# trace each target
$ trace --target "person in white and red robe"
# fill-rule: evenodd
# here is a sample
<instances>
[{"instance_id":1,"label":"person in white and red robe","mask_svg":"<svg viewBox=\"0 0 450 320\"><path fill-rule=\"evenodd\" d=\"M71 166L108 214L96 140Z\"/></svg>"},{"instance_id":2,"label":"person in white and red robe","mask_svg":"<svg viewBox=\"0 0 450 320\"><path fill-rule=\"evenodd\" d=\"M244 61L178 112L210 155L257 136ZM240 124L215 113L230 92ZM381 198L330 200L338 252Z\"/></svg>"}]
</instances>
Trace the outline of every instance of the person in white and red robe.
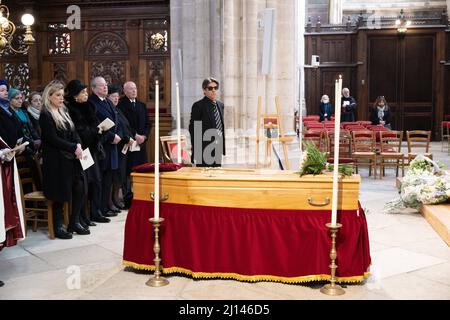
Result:
<instances>
[{"instance_id":1,"label":"person in white and red robe","mask_svg":"<svg viewBox=\"0 0 450 320\"><path fill-rule=\"evenodd\" d=\"M15 159L9 150L12 148L0 137L0 171L1 175L0 184L0 193L1 197L0 204L0 251L4 248L16 245L18 240L25 238L25 229L23 211L21 199L20 183L17 166ZM0 281L0 287L4 283Z\"/></svg>"}]
</instances>

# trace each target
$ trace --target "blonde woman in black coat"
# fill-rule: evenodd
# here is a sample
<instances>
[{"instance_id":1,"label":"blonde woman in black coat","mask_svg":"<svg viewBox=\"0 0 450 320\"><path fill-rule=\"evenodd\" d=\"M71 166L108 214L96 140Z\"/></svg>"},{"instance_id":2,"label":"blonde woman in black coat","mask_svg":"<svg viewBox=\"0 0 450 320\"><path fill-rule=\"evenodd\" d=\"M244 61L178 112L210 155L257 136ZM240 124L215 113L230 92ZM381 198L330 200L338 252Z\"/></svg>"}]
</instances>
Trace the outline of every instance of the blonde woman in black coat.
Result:
<instances>
[{"instance_id":1,"label":"blonde woman in black coat","mask_svg":"<svg viewBox=\"0 0 450 320\"><path fill-rule=\"evenodd\" d=\"M81 141L77 133L73 122L64 103L64 88L63 84L57 81L52 81L45 88L43 94L43 102L44 106L39 119L42 134L43 184L43 190L46 198L53 201L53 213L55 237L62 239L68 239L72 238L72 231L82 235L91 233L80 224L80 212L84 204L83 200L85 196L83 173L79 160L82 156ZM68 229L66 230L63 223L63 208L64 202L72 202L72 212L70 218L70 223Z\"/></svg>"}]
</instances>

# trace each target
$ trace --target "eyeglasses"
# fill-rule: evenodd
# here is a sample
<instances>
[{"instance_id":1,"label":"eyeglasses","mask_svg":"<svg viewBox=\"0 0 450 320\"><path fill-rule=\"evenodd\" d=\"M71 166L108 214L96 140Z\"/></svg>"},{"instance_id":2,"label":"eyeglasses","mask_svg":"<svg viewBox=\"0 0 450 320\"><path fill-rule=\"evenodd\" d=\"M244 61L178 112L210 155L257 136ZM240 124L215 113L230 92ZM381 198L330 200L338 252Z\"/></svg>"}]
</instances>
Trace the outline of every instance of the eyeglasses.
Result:
<instances>
[{"instance_id":1,"label":"eyeglasses","mask_svg":"<svg viewBox=\"0 0 450 320\"><path fill-rule=\"evenodd\" d=\"M208 86L207 89L209 91L213 91L213 90L217 91L218 90L218 86Z\"/></svg>"}]
</instances>

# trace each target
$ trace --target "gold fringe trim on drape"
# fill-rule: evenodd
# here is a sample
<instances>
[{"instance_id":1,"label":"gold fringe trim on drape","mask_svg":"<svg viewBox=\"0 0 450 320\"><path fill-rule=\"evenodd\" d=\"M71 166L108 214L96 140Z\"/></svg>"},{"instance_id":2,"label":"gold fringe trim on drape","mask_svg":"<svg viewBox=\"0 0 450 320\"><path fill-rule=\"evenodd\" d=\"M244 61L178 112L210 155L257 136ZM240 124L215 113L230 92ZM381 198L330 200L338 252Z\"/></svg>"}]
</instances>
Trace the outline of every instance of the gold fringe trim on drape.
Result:
<instances>
[{"instance_id":1,"label":"gold fringe trim on drape","mask_svg":"<svg viewBox=\"0 0 450 320\"><path fill-rule=\"evenodd\" d=\"M292 284L297 283L302 283L316 281L326 281L331 279L331 276L326 274L302 276L298 277L284 277L268 275L261 275L247 276L234 273L217 273L195 272L184 268L176 267L171 267L169 268L163 268L163 274L171 274L178 273L190 276L195 279L231 279L241 281L249 282L268 281L286 283ZM356 283L361 282L370 276L370 272L365 272L364 275L348 277L337 277L337 282L342 283ZM143 265L123 260L123 265L139 270L155 271L155 267L152 265Z\"/></svg>"}]
</instances>

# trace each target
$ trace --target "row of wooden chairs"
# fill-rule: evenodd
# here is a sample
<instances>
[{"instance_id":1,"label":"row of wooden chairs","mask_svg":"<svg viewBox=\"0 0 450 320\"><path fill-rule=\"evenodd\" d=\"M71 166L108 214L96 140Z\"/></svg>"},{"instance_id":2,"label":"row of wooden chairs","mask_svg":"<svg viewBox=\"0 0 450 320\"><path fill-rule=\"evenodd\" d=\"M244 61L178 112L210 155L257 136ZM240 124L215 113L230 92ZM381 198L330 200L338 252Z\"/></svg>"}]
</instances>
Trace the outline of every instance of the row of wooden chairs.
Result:
<instances>
[{"instance_id":1,"label":"row of wooden chairs","mask_svg":"<svg viewBox=\"0 0 450 320\"><path fill-rule=\"evenodd\" d=\"M445 120L441 122L441 151L444 151L446 148L447 150L449 155L450 153L450 114L449 116L449 120Z\"/></svg>"},{"instance_id":2,"label":"row of wooden chairs","mask_svg":"<svg viewBox=\"0 0 450 320\"><path fill-rule=\"evenodd\" d=\"M368 130L354 131L344 130L340 132L339 145L340 158L345 162L352 162L358 174L358 166L367 165L369 168L369 176L371 176L373 171L376 179L377 173L377 165L380 169L380 179L385 173L385 168L392 167L396 168L396 177L400 167L402 170L402 175L404 175L404 167L412 160L420 153L432 158L432 154L429 151L429 147L431 132L418 130L412 131L407 131L407 139L408 153L404 154L401 150L403 135L403 131L384 131L376 132ZM314 144L323 152L328 152L329 161L333 159L334 149L334 131L306 131L303 137L303 144L310 143ZM376 139L379 134L379 140Z\"/></svg>"}]
</instances>

